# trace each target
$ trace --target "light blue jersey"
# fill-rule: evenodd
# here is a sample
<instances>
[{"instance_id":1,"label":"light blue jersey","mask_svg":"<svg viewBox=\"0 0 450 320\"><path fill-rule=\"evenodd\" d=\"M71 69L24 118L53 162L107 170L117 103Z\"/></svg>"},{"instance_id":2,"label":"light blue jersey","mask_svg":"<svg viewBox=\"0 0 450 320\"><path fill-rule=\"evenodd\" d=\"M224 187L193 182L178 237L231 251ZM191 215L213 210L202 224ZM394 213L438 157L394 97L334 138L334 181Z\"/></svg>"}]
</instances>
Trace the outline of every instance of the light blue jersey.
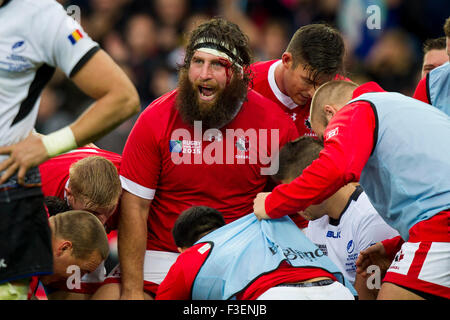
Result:
<instances>
[{"instance_id":1,"label":"light blue jersey","mask_svg":"<svg viewBox=\"0 0 450 320\"><path fill-rule=\"evenodd\" d=\"M192 290L192 299L197 300L206 300L211 299L215 300L234 299L235 295L244 289L253 281L262 275L277 269L282 262L286 261L294 267L312 267L324 269L332 274L356 296L356 292L348 280L344 278L342 274L337 267L320 249L311 242L289 217L277 219L259 221L254 214L249 214L208 234L196 243L210 243L212 247L208 257L202 266L194 282Z\"/></svg>"},{"instance_id":2,"label":"light blue jersey","mask_svg":"<svg viewBox=\"0 0 450 320\"><path fill-rule=\"evenodd\" d=\"M429 96L430 104L434 106L450 116L450 63L446 61L446 63L434 69L428 74L427 81L427 88Z\"/></svg>"},{"instance_id":3,"label":"light blue jersey","mask_svg":"<svg viewBox=\"0 0 450 320\"><path fill-rule=\"evenodd\" d=\"M430 108L428 104L398 93L382 92L364 94L349 102L362 101L367 101L371 104L375 114L377 123L375 145L371 155L360 176L360 183L376 210L388 224L398 231L404 240L408 240L410 228L420 221L426 220L443 210L450 209L450 117L436 108Z\"/></svg>"}]
</instances>

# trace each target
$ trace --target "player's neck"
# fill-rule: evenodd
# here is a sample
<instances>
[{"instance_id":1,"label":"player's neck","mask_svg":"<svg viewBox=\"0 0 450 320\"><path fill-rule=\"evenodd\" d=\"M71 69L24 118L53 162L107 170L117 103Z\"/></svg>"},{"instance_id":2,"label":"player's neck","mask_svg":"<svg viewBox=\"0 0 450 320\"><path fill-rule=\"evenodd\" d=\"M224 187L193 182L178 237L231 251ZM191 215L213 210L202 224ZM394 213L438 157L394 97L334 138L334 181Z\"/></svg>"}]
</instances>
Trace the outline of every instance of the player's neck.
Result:
<instances>
[{"instance_id":1,"label":"player's neck","mask_svg":"<svg viewBox=\"0 0 450 320\"><path fill-rule=\"evenodd\" d=\"M351 195L352 195L356 188L354 184L347 184L347 185L338 190L336 193L327 200L327 213L329 217L338 221L344 210L347 205Z\"/></svg>"}]
</instances>

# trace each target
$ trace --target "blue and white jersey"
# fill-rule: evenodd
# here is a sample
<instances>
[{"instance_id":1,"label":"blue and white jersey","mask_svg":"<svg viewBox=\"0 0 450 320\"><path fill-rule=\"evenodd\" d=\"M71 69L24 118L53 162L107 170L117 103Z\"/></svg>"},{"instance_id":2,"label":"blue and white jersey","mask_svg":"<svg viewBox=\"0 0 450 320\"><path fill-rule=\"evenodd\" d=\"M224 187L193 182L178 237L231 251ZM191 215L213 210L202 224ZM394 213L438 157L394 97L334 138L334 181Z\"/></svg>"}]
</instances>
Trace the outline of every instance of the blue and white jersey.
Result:
<instances>
[{"instance_id":1,"label":"blue and white jersey","mask_svg":"<svg viewBox=\"0 0 450 320\"><path fill-rule=\"evenodd\" d=\"M376 211L359 185L350 198L339 219L333 219L326 215L314 221L310 221L307 228L303 230L308 238L322 250L336 265L350 282L354 283L356 274L356 265L355 263L360 251L365 249L375 243L387 239L397 236L398 232L387 224Z\"/></svg>"},{"instance_id":2,"label":"blue and white jersey","mask_svg":"<svg viewBox=\"0 0 450 320\"><path fill-rule=\"evenodd\" d=\"M7 146L23 140L33 129L36 119L42 90L51 78L57 66L69 77L76 73L81 67L98 49L98 44L91 39L77 22L67 14L63 7L55 0L11 0L0 7L0 146ZM0 155L0 163L8 157Z\"/></svg>"}]
</instances>

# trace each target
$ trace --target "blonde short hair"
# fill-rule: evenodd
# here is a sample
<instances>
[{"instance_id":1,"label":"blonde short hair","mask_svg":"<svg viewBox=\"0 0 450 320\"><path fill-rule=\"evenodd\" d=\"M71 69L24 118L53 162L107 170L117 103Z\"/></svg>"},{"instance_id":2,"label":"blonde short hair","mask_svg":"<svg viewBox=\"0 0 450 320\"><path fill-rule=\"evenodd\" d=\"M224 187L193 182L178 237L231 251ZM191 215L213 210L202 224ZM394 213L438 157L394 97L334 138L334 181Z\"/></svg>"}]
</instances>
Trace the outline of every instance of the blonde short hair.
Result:
<instances>
[{"instance_id":1,"label":"blonde short hair","mask_svg":"<svg viewBox=\"0 0 450 320\"><path fill-rule=\"evenodd\" d=\"M78 161L71 166L69 172L70 177L69 186L74 197L84 202L88 209L94 210L98 208L103 208L112 209L117 203L122 191L119 175L116 166L109 160L100 156L89 156Z\"/></svg>"}]
</instances>

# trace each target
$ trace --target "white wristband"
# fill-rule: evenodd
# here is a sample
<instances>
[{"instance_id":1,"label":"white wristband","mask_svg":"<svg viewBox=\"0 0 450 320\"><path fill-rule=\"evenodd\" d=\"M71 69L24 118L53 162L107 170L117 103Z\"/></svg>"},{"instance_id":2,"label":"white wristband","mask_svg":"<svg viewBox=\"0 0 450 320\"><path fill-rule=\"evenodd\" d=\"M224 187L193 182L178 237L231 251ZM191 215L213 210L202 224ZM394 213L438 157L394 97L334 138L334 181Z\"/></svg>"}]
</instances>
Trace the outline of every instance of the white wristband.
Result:
<instances>
[{"instance_id":1,"label":"white wristband","mask_svg":"<svg viewBox=\"0 0 450 320\"><path fill-rule=\"evenodd\" d=\"M72 131L68 125L66 127L47 135L42 138L42 141L46 149L49 156L53 157L62 153L73 149L77 147L76 141Z\"/></svg>"}]
</instances>

